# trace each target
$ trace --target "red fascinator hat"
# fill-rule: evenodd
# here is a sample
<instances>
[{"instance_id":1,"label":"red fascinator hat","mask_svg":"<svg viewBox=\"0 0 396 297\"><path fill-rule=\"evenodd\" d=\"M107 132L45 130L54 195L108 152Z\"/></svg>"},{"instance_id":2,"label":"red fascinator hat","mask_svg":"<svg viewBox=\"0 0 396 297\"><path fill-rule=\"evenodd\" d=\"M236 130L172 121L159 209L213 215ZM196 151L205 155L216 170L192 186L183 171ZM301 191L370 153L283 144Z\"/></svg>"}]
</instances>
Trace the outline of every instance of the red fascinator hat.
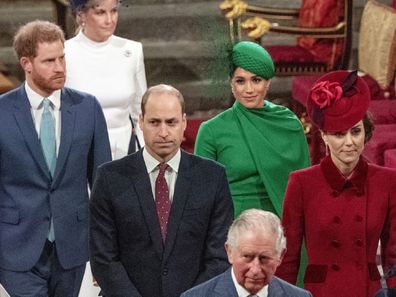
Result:
<instances>
[{"instance_id":1,"label":"red fascinator hat","mask_svg":"<svg viewBox=\"0 0 396 297\"><path fill-rule=\"evenodd\" d=\"M320 129L324 131L331 132L343 131L348 129L358 122L363 119L368 109L371 96L367 85L362 78L358 76L357 71L351 71L340 70L328 73L319 78L311 89L307 101L307 112L313 123Z\"/></svg>"}]
</instances>

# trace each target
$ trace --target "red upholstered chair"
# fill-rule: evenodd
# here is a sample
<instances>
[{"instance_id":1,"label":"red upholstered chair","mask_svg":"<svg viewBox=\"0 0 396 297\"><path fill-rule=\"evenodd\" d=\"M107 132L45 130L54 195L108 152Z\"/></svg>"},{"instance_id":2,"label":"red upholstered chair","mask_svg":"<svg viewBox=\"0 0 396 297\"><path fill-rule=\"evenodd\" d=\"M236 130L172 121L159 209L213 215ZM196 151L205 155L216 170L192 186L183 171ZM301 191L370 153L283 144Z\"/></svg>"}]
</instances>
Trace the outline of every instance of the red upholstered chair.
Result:
<instances>
[{"instance_id":1,"label":"red upholstered chair","mask_svg":"<svg viewBox=\"0 0 396 297\"><path fill-rule=\"evenodd\" d=\"M373 117L376 127L374 131L372 140L367 144L364 154L369 160L380 165L384 165L384 154L386 150L396 148L396 141L394 136L394 132L396 128L396 99L394 83L394 78L396 66L396 10L372 0L369 0L366 4L362 16L359 43L359 69L365 73L364 79L369 86L372 98L370 105L369 110ZM301 76L293 78L292 83L292 95L293 99L305 106L309 90L320 75L312 76ZM309 136L313 144L312 151L312 163L318 163L323 156L324 152L324 148L318 132L314 128Z\"/></svg>"},{"instance_id":2,"label":"red upholstered chair","mask_svg":"<svg viewBox=\"0 0 396 297\"><path fill-rule=\"evenodd\" d=\"M241 0L226 0L220 5L230 22L231 40L239 40L246 37L242 35L242 28L247 28L248 36L260 43L260 37L266 33L277 34L287 34L297 37L296 45L282 45L266 46L265 41L261 42L269 52L274 60L277 76L300 75L323 73L336 69L344 69L348 67L351 45L351 36L353 0L302 0L301 9L287 9L252 6Z\"/></svg>"},{"instance_id":3,"label":"red upholstered chair","mask_svg":"<svg viewBox=\"0 0 396 297\"><path fill-rule=\"evenodd\" d=\"M384 166L394 168L396 168L396 149L388 149L390 150L386 150L384 154Z\"/></svg>"},{"instance_id":4,"label":"red upholstered chair","mask_svg":"<svg viewBox=\"0 0 396 297\"><path fill-rule=\"evenodd\" d=\"M0 74L0 94L2 94L14 88L15 88L15 86L12 81L5 76L1 71Z\"/></svg>"},{"instance_id":5,"label":"red upholstered chair","mask_svg":"<svg viewBox=\"0 0 396 297\"><path fill-rule=\"evenodd\" d=\"M396 128L396 124L379 124L381 125L376 125L374 130L372 139L366 144L363 154L367 160L373 163L384 166L384 154L387 150L396 148L396 139L395 134Z\"/></svg>"},{"instance_id":6,"label":"red upholstered chair","mask_svg":"<svg viewBox=\"0 0 396 297\"><path fill-rule=\"evenodd\" d=\"M2 94L9 91L13 89L20 83L17 78L13 77L5 66L0 61L0 94Z\"/></svg>"},{"instance_id":7,"label":"red upholstered chair","mask_svg":"<svg viewBox=\"0 0 396 297\"><path fill-rule=\"evenodd\" d=\"M181 148L188 152L193 153L194 151L195 140L197 135L198 130L201 123L207 120L207 118L188 118L187 121L187 127L184 133L184 136L183 141L181 145Z\"/></svg>"}]
</instances>

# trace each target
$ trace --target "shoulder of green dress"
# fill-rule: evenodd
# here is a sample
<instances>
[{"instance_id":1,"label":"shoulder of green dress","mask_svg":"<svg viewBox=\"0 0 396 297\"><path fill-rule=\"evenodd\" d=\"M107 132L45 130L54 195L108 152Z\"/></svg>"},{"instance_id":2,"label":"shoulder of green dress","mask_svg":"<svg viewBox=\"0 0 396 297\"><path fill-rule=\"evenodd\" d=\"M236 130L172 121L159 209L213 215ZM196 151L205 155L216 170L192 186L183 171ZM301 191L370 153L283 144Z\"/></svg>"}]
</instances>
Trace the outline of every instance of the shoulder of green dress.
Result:
<instances>
[{"instance_id":1,"label":"shoulder of green dress","mask_svg":"<svg viewBox=\"0 0 396 297\"><path fill-rule=\"evenodd\" d=\"M201 125L208 126L218 125L219 123L226 122L233 120L233 117L232 108L229 108L224 111L223 111L211 118L201 124Z\"/></svg>"},{"instance_id":2,"label":"shoulder of green dress","mask_svg":"<svg viewBox=\"0 0 396 297\"><path fill-rule=\"evenodd\" d=\"M271 110L284 110L291 111L288 108L282 105L271 102L273 101L265 100L265 107Z\"/></svg>"},{"instance_id":3,"label":"shoulder of green dress","mask_svg":"<svg viewBox=\"0 0 396 297\"><path fill-rule=\"evenodd\" d=\"M289 116L292 118L297 120L298 119L294 112L293 112L288 108L282 105L276 104L270 101L266 100L265 103L265 107L267 111L267 112L278 113L279 113L284 116Z\"/></svg>"}]
</instances>

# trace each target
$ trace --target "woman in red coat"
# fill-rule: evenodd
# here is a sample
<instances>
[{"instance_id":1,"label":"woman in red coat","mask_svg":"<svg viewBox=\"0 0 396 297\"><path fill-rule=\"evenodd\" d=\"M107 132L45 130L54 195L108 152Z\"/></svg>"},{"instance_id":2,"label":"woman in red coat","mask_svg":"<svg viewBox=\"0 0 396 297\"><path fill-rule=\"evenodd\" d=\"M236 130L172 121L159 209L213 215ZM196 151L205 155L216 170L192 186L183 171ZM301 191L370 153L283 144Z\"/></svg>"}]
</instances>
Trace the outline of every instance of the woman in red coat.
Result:
<instances>
[{"instance_id":1,"label":"woman in red coat","mask_svg":"<svg viewBox=\"0 0 396 297\"><path fill-rule=\"evenodd\" d=\"M319 165L291 173L289 179L283 207L282 220L287 240L287 251L277 273L278 276L295 284L299 265L300 250L303 240L306 244L308 263L304 279L304 287L313 293L313 297L372 297L381 286L379 274L376 263L376 253L379 240L381 241L382 267L385 274L396 264L396 170L368 164L361 155L366 141L370 138L373 127L366 114L370 98L369 89L363 80L357 76L357 72L337 71L326 74L320 78L311 90L307 105L307 111L313 123L321 130L323 140L329 153ZM396 277L388 276L387 281L389 287L396 286Z\"/></svg>"}]
</instances>

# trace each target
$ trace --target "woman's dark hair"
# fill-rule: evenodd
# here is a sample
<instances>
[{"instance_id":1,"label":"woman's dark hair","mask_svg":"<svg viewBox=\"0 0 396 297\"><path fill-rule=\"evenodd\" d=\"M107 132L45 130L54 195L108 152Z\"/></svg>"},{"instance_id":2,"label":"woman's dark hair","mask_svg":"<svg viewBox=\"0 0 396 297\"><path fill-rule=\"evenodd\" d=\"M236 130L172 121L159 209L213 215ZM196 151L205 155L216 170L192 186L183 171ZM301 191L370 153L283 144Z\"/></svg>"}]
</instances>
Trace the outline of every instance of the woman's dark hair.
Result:
<instances>
[{"instance_id":1,"label":"woman's dark hair","mask_svg":"<svg viewBox=\"0 0 396 297\"><path fill-rule=\"evenodd\" d=\"M371 139L373 132L375 128L372 118L372 116L370 112L367 112L363 118L362 120L365 133L365 143L366 143ZM322 130L321 131L326 134L326 132Z\"/></svg>"},{"instance_id":2,"label":"woman's dark hair","mask_svg":"<svg viewBox=\"0 0 396 297\"><path fill-rule=\"evenodd\" d=\"M233 57L232 59L233 51L233 46L236 44L232 43L228 43L226 46L227 60L228 65L228 69L229 79L233 78L234 74L235 71L237 67L233 62Z\"/></svg>"},{"instance_id":3,"label":"woman's dark hair","mask_svg":"<svg viewBox=\"0 0 396 297\"><path fill-rule=\"evenodd\" d=\"M375 127L373 122L372 120L372 116L370 112L367 112L363 119L363 124L365 132L365 142L367 143L371 138Z\"/></svg>"}]
</instances>

